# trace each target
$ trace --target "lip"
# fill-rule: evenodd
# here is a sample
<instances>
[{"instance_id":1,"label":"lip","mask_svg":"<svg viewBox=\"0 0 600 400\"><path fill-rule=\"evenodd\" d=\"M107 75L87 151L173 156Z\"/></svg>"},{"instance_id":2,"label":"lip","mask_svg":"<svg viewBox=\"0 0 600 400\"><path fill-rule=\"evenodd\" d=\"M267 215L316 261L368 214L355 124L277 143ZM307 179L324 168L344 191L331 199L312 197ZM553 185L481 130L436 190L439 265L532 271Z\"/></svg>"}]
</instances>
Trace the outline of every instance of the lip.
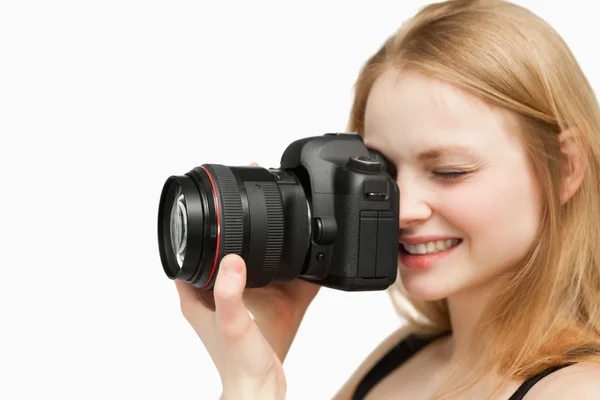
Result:
<instances>
[{"instance_id":1,"label":"lip","mask_svg":"<svg viewBox=\"0 0 600 400\"><path fill-rule=\"evenodd\" d=\"M410 254L406 251L402 245L403 243L410 244L420 244L429 241L439 240L458 239L448 237L444 238L439 236L439 239L430 239L434 237L427 237L426 240L422 240L424 237L418 238L410 238L403 239L399 245L399 250L398 254L401 265L409 269L419 269L421 270L430 268L434 266L442 260L452 254L462 243L462 238L459 243L450 249L435 253L418 255Z\"/></svg>"},{"instance_id":2,"label":"lip","mask_svg":"<svg viewBox=\"0 0 600 400\"><path fill-rule=\"evenodd\" d=\"M405 244L422 244L434 241L443 240L443 241L455 239L460 239L459 237L443 236L421 236L417 237L409 237L401 238L398 243Z\"/></svg>"}]
</instances>

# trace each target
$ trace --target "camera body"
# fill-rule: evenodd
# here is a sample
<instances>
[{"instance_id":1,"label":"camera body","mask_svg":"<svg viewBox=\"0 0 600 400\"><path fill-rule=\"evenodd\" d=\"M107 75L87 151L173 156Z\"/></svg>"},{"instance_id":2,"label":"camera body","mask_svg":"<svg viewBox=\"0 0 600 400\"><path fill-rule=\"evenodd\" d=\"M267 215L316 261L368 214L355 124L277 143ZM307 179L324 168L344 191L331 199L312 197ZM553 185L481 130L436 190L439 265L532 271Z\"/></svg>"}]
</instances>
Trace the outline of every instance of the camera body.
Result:
<instances>
[{"instance_id":1,"label":"camera body","mask_svg":"<svg viewBox=\"0 0 600 400\"><path fill-rule=\"evenodd\" d=\"M280 169L270 171L275 177L279 185L295 176L304 189L309 209L309 233L310 241L300 278L324 286L348 291L385 289L396 280L398 259L399 205L399 191L395 182L387 172L386 159L377 152L367 149L359 135L352 133L328 133L321 136L304 138L291 143L282 154Z\"/></svg>"}]
</instances>

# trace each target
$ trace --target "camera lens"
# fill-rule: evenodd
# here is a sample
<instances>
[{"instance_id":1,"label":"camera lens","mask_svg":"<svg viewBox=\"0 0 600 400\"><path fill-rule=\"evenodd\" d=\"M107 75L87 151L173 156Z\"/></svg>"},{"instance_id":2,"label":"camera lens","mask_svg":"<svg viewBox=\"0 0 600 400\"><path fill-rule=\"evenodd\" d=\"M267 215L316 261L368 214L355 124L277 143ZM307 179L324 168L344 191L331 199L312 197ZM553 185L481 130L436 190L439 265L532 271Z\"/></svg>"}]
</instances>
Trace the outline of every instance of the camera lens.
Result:
<instances>
[{"instance_id":1,"label":"camera lens","mask_svg":"<svg viewBox=\"0 0 600 400\"><path fill-rule=\"evenodd\" d=\"M231 167L215 164L205 164L190 171L183 176L170 176L164 184L159 205L158 226L159 248L163 269L169 278L183 280L197 287L208 290L212 289L221 259L227 254L239 254L246 262L246 287L260 287L275 281L285 281L295 279L302 271L310 243L310 212L303 186L289 171L269 170L259 167Z\"/></svg>"},{"instance_id":2,"label":"camera lens","mask_svg":"<svg viewBox=\"0 0 600 400\"><path fill-rule=\"evenodd\" d=\"M179 187L176 195L176 199L173 203L171 210L170 229L171 244L179 266L181 268L185 255L187 236L187 213L183 195Z\"/></svg>"}]
</instances>

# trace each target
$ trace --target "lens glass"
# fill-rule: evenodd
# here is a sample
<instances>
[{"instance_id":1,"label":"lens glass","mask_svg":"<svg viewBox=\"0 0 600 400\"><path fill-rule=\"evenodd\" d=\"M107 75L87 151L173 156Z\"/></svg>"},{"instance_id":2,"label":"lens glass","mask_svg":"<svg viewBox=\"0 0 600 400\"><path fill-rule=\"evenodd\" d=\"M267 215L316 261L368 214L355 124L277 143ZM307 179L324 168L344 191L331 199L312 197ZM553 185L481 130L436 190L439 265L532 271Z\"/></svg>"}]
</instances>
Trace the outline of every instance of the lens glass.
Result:
<instances>
[{"instance_id":1,"label":"lens glass","mask_svg":"<svg viewBox=\"0 0 600 400\"><path fill-rule=\"evenodd\" d=\"M182 266L185 256L187 240L187 213L184 195L179 188L171 208L170 223L170 229L171 243L175 256L180 267Z\"/></svg>"}]
</instances>

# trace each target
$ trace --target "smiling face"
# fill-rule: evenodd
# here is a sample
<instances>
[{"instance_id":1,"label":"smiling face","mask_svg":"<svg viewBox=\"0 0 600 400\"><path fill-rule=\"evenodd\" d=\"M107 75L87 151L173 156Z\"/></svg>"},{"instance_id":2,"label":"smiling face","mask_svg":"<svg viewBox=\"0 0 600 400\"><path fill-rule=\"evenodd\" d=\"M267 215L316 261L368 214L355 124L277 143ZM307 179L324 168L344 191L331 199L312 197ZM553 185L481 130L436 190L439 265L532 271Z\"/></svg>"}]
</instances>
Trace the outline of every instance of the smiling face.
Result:
<instances>
[{"instance_id":1,"label":"smiling face","mask_svg":"<svg viewBox=\"0 0 600 400\"><path fill-rule=\"evenodd\" d=\"M367 146L380 152L395 166L396 181L400 192L400 241L399 270L403 285L411 298L425 300L442 299L464 291L485 286L495 281L499 274L514 266L524 257L532 245L540 223L542 197L515 124L507 114L492 108L481 100L442 82L414 72L389 69L376 80L370 93L365 114L364 142Z\"/></svg>"}]
</instances>

